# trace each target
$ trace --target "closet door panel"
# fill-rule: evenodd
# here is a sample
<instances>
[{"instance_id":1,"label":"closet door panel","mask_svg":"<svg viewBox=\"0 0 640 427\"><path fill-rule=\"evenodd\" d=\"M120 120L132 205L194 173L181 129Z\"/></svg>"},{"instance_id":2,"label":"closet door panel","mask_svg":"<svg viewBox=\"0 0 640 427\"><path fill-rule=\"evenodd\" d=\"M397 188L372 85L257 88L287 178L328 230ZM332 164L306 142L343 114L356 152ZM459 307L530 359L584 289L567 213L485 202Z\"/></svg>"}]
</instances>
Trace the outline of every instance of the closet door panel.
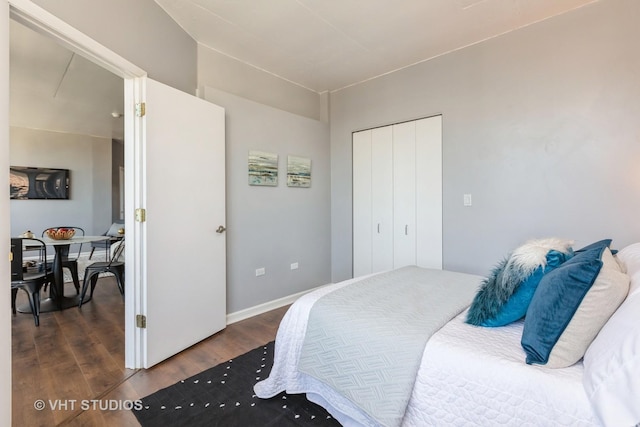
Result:
<instances>
[{"instance_id":1,"label":"closet door panel","mask_svg":"<svg viewBox=\"0 0 640 427\"><path fill-rule=\"evenodd\" d=\"M416 245L417 263L421 267L441 269L443 264L442 249L442 164L442 116L435 116L416 121L416 161L418 165L416 172L416 180L419 184L417 188L416 206L417 220L418 224Z\"/></svg>"},{"instance_id":2,"label":"closet door panel","mask_svg":"<svg viewBox=\"0 0 640 427\"><path fill-rule=\"evenodd\" d=\"M415 121L393 125L393 193L394 225L394 268L399 268L408 265L416 265L416 139L416 123Z\"/></svg>"},{"instance_id":3,"label":"closet door panel","mask_svg":"<svg viewBox=\"0 0 640 427\"><path fill-rule=\"evenodd\" d=\"M371 178L372 174L371 143L372 130L353 133L353 258L353 275L356 277L372 273L372 205Z\"/></svg>"},{"instance_id":4,"label":"closet door panel","mask_svg":"<svg viewBox=\"0 0 640 427\"><path fill-rule=\"evenodd\" d=\"M372 160L371 164L372 170L371 177L372 199L372 272L386 271L393 268L393 185L392 158L393 154L392 145L392 126L388 126L380 128L373 129L371 142Z\"/></svg>"}]
</instances>

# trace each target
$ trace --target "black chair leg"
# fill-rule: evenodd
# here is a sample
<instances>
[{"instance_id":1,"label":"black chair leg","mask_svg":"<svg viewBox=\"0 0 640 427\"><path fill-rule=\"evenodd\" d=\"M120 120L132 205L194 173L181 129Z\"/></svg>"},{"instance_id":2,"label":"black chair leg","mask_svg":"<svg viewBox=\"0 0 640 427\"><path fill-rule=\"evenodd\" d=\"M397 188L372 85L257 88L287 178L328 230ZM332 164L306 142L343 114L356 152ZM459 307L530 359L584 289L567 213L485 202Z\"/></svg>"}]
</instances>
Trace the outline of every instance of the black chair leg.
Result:
<instances>
[{"instance_id":1,"label":"black chair leg","mask_svg":"<svg viewBox=\"0 0 640 427\"><path fill-rule=\"evenodd\" d=\"M18 290L17 288L12 288L11 291L12 303L11 308L12 306L12 312L15 317L16 313L16 301Z\"/></svg>"},{"instance_id":2,"label":"black chair leg","mask_svg":"<svg viewBox=\"0 0 640 427\"><path fill-rule=\"evenodd\" d=\"M35 299L35 304L37 315L37 324L39 325L40 306L40 293L41 292L37 291L34 297Z\"/></svg>"},{"instance_id":3,"label":"black chair leg","mask_svg":"<svg viewBox=\"0 0 640 427\"><path fill-rule=\"evenodd\" d=\"M69 269L70 270L75 289L76 289L77 296L80 292L79 276L78 273L77 264L70 264Z\"/></svg>"},{"instance_id":4,"label":"black chair leg","mask_svg":"<svg viewBox=\"0 0 640 427\"><path fill-rule=\"evenodd\" d=\"M94 273L91 277L91 298L93 298L93 294L98 280L99 278L99 273Z\"/></svg>"},{"instance_id":5,"label":"black chair leg","mask_svg":"<svg viewBox=\"0 0 640 427\"><path fill-rule=\"evenodd\" d=\"M39 319L38 310L35 299L37 294L29 292L25 290L28 295L29 303L34 319L35 325L39 327Z\"/></svg>"},{"instance_id":6,"label":"black chair leg","mask_svg":"<svg viewBox=\"0 0 640 427\"><path fill-rule=\"evenodd\" d=\"M95 249L95 247L92 247L89 258L90 261L91 259Z\"/></svg>"},{"instance_id":7,"label":"black chair leg","mask_svg":"<svg viewBox=\"0 0 640 427\"><path fill-rule=\"evenodd\" d=\"M85 298L88 287L91 280L91 273L87 271L85 271L85 276L83 280L83 284L81 294L80 292L79 305L79 309L82 306L84 298Z\"/></svg>"},{"instance_id":8,"label":"black chair leg","mask_svg":"<svg viewBox=\"0 0 640 427\"><path fill-rule=\"evenodd\" d=\"M33 312L35 324L37 326L39 326L40 303L40 297L39 292L35 292L32 296L33 302Z\"/></svg>"},{"instance_id":9,"label":"black chair leg","mask_svg":"<svg viewBox=\"0 0 640 427\"><path fill-rule=\"evenodd\" d=\"M118 287L120 292L124 299L124 278L122 274L118 271L114 273L117 283Z\"/></svg>"}]
</instances>

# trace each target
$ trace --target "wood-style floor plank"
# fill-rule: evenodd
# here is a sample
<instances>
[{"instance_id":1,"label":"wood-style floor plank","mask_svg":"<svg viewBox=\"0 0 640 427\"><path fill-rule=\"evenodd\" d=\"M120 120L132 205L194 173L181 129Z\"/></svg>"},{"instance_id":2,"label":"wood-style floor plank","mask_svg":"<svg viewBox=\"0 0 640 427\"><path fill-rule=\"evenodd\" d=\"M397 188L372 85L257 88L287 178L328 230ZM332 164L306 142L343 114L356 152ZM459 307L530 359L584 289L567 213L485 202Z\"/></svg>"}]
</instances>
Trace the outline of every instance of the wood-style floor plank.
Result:
<instances>
[{"instance_id":1,"label":"wood-style floor plank","mask_svg":"<svg viewBox=\"0 0 640 427\"><path fill-rule=\"evenodd\" d=\"M12 426L139 426L135 416L129 410L100 410L98 402L94 411L91 401L96 400L104 405L110 402L134 401L275 339L277 328L288 306L230 325L224 330L148 370L130 370L124 368L124 304L113 278L102 278L96 287L94 299L79 309L73 308L58 312L41 314L40 327L35 327L32 315L19 313L12 320ZM45 410L35 410L34 403L41 398L46 404ZM65 291L67 295L76 294L72 284L66 284ZM18 295L18 306L27 302L26 297L21 291ZM88 410L81 408L83 401L90 406ZM52 410L51 403L64 405Z\"/></svg>"}]
</instances>

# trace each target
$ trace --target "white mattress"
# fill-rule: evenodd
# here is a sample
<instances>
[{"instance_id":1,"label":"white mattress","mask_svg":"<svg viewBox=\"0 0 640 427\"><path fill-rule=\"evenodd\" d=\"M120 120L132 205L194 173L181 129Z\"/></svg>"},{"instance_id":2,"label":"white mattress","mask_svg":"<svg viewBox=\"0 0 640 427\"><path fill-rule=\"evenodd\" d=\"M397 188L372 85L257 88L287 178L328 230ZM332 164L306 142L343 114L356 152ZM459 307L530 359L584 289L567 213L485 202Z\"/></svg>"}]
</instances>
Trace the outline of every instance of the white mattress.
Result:
<instances>
[{"instance_id":1,"label":"white mattress","mask_svg":"<svg viewBox=\"0 0 640 427\"><path fill-rule=\"evenodd\" d=\"M525 357L520 345L522 322L499 328L479 328L463 323L464 312L435 334L427 344L412 396L402 426L457 426L468 425L491 426L555 425L588 426L599 425L587 399L582 383L582 362L565 369L550 369L524 364ZM301 297L290 309L282 320L276 339L274 366L268 379L257 384L255 390L258 396L264 398L273 396L285 390L290 393L306 393L309 399L324 406L344 426L359 425L375 426L374 422L348 401L317 380L298 372L297 365L306 329L308 315L313 303L323 295L359 279L353 279L326 287ZM336 403L332 406L326 403L327 396Z\"/></svg>"}]
</instances>

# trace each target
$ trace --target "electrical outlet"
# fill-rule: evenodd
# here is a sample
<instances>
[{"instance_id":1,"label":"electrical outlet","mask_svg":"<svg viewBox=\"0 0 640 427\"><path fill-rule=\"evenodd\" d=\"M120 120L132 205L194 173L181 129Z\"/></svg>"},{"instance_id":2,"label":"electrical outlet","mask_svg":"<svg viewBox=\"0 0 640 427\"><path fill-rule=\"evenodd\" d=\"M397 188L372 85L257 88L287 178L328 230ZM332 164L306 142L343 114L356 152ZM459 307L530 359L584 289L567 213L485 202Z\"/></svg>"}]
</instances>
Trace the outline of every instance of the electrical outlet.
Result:
<instances>
[{"instance_id":1,"label":"electrical outlet","mask_svg":"<svg viewBox=\"0 0 640 427\"><path fill-rule=\"evenodd\" d=\"M466 206L472 206L472 195L470 194L464 194L463 199L463 205Z\"/></svg>"},{"instance_id":2,"label":"electrical outlet","mask_svg":"<svg viewBox=\"0 0 640 427\"><path fill-rule=\"evenodd\" d=\"M295 270L299 268L299 266L298 262L294 262L296 263L292 263L290 267L292 269L290 270Z\"/></svg>"},{"instance_id":3,"label":"electrical outlet","mask_svg":"<svg viewBox=\"0 0 640 427\"><path fill-rule=\"evenodd\" d=\"M256 277L258 276L262 276L266 274L266 272L265 268L257 268L255 272Z\"/></svg>"}]
</instances>

